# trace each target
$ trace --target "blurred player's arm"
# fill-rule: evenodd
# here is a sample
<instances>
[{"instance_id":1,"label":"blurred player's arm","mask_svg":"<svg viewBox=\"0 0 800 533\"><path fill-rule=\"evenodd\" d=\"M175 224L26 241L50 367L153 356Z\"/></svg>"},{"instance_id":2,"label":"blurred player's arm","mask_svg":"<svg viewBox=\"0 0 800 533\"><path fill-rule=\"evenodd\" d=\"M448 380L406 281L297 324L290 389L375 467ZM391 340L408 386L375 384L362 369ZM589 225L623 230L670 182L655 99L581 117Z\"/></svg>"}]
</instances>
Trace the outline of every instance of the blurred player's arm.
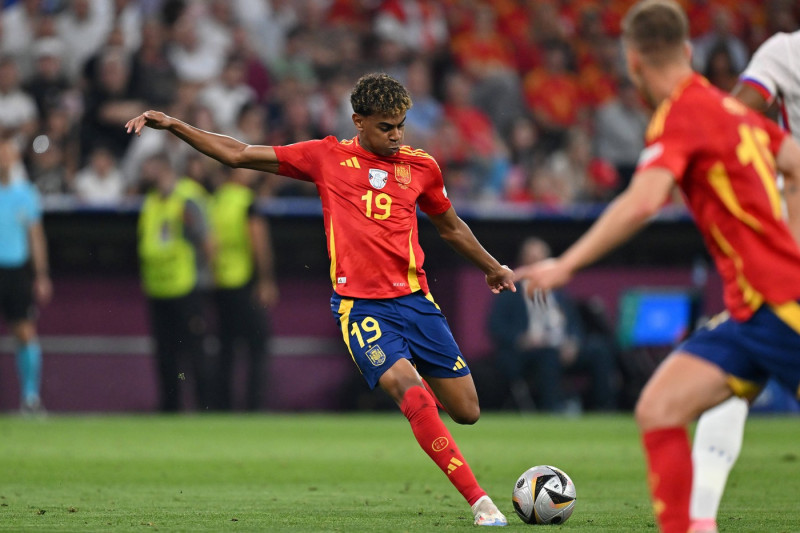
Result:
<instances>
[{"instance_id":1,"label":"blurred player's arm","mask_svg":"<svg viewBox=\"0 0 800 533\"><path fill-rule=\"evenodd\" d=\"M276 303L278 298L278 290L274 272L274 256L270 226L265 219L257 213L249 215L248 228L253 250L256 275L255 296L260 305L267 307Z\"/></svg>"},{"instance_id":2,"label":"blurred player's arm","mask_svg":"<svg viewBox=\"0 0 800 533\"><path fill-rule=\"evenodd\" d=\"M251 145L239 141L228 136L202 130L161 112L149 110L128 121L125 126L128 133L132 132L139 135L145 126L155 129L163 129L170 132L200 152L219 161L224 164L234 168L248 168L265 172L278 173L278 160L273 148L269 146Z\"/></svg>"},{"instance_id":3,"label":"blurred player's arm","mask_svg":"<svg viewBox=\"0 0 800 533\"><path fill-rule=\"evenodd\" d=\"M782 173L784 180L784 186L783 195L786 206L788 218L788 224L796 241L800 243L800 146L792 137L787 135L778 152L776 158L776 164L778 171Z\"/></svg>"},{"instance_id":4,"label":"blurred player's arm","mask_svg":"<svg viewBox=\"0 0 800 533\"><path fill-rule=\"evenodd\" d=\"M46 237L41 220L37 221L28 227L32 264L34 272L34 292L38 303L45 304L50 301L52 294L52 284L49 275L49 264Z\"/></svg>"},{"instance_id":5,"label":"blurred player's arm","mask_svg":"<svg viewBox=\"0 0 800 533\"><path fill-rule=\"evenodd\" d=\"M571 246L558 259L550 259L528 266L517 269L517 279L529 279L528 292L532 294L535 289L551 289L563 286L573 277L576 272L595 262L639 232L659 210L670 197L675 181L673 174L664 168L652 167L636 173L628 186L606 209L588 231Z\"/></svg>"},{"instance_id":6,"label":"blurred player's arm","mask_svg":"<svg viewBox=\"0 0 800 533\"><path fill-rule=\"evenodd\" d=\"M454 209L451 207L442 214L429 216L441 237L445 241L460 254L469 260L484 272L487 283L494 294L507 290L516 291L513 281L513 272L505 266L500 264L496 259L483 248L468 226L456 213Z\"/></svg>"},{"instance_id":7,"label":"blurred player's arm","mask_svg":"<svg viewBox=\"0 0 800 533\"><path fill-rule=\"evenodd\" d=\"M770 102L767 101L761 93L747 83L739 81L730 94L735 97L750 108L759 112L764 113L770 106Z\"/></svg>"}]
</instances>

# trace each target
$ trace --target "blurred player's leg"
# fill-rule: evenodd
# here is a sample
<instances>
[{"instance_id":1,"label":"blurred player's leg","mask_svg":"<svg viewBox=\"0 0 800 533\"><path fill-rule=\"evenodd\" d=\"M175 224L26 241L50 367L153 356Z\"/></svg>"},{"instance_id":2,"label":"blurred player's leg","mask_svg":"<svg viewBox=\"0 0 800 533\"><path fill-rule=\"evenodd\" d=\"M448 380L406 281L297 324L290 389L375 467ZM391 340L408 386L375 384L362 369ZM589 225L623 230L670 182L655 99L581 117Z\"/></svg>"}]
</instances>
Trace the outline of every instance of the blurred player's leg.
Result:
<instances>
[{"instance_id":1,"label":"blurred player's leg","mask_svg":"<svg viewBox=\"0 0 800 533\"><path fill-rule=\"evenodd\" d=\"M719 505L729 473L736 461L741 449L743 434L749 406L745 400L734 397L702 414L698 422L695 433L692 455L694 471L690 511L692 522L692 531L699 533L716 531L716 521Z\"/></svg>"},{"instance_id":2,"label":"blurred player's leg","mask_svg":"<svg viewBox=\"0 0 800 533\"><path fill-rule=\"evenodd\" d=\"M716 365L691 354L679 352L670 356L660 365L643 390L636 407L636 419L640 429L646 454L652 501L660 530L664 533L686 533L690 524L689 512L692 480L692 468L691 451L686 427L698 414L730 397L731 392L728 386L725 373Z\"/></svg>"},{"instance_id":3,"label":"blurred player's leg","mask_svg":"<svg viewBox=\"0 0 800 533\"><path fill-rule=\"evenodd\" d=\"M35 412L39 410L41 405L40 395L40 391L42 360L41 348L36 340L31 340L19 345L16 351L16 358L19 377L21 396L21 403L23 411L28 412Z\"/></svg>"}]
</instances>

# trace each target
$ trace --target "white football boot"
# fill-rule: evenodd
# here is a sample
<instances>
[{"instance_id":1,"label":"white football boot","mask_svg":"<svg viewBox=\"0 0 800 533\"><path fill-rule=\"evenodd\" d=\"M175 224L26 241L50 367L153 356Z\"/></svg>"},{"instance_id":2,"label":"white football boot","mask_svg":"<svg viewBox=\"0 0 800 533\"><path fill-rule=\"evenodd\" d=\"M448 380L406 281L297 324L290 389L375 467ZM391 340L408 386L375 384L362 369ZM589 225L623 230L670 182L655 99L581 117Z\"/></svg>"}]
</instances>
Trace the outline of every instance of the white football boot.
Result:
<instances>
[{"instance_id":1,"label":"white football boot","mask_svg":"<svg viewBox=\"0 0 800 533\"><path fill-rule=\"evenodd\" d=\"M488 495L484 495L472 505L472 509L474 516L474 524L480 526L508 526L507 518L501 513Z\"/></svg>"}]
</instances>

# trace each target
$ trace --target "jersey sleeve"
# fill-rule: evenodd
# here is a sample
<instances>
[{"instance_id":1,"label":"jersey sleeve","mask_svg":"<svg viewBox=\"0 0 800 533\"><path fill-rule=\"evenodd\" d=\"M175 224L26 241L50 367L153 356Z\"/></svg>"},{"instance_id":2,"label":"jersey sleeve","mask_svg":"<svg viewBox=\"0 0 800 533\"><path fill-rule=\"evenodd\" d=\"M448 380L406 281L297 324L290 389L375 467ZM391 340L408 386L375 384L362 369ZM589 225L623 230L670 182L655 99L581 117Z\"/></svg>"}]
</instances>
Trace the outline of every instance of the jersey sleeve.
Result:
<instances>
[{"instance_id":1,"label":"jersey sleeve","mask_svg":"<svg viewBox=\"0 0 800 533\"><path fill-rule=\"evenodd\" d=\"M418 199L418 204L421 210L426 214L432 216L438 215L444 213L451 207L451 203L447 196L442 174L440 169L436 163L432 161L429 167L429 174L432 178L427 182L427 187L423 190Z\"/></svg>"},{"instance_id":2,"label":"jersey sleeve","mask_svg":"<svg viewBox=\"0 0 800 533\"><path fill-rule=\"evenodd\" d=\"M787 34L779 33L764 42L755 53L746 69L740 76L740 80L757 90L767 102L771 103L780 91L780 87L785 85L791 78L790 66L787 61L789 52L786 42Z\"/></svg>"},{"instance_id":3,"label":"jersey sleeve","mask_svg":"<svg viewBox=\"0 0 800 533\"><path fill-rule=\"evenodd\" d=\"M332 138L335 143L335 138L331 137L324 138L326 139L305 141L285 146L277 146L273 147L277 156L279 164L278 174L300 180L313 182L317 171L320 165L319 154L331 141Z\"/></svg>"},{"instance_id":4,"label":"jersey sleeve","mask_svg":"<svg viewBox=\"0 0 800 533\"><path fill-rule=\"evenodd\" d=\"M659 109L655 112L647 131L646 138L646 148L641 152L637 166L637 172L652 168L662 168L671 172L677 181L681 180L689 163L694 139L699 135L697 128L692 127L687 117L693 117L691 113L684 109L676 110L674 106L667 106Z\"/></svg>"}]
</instances>

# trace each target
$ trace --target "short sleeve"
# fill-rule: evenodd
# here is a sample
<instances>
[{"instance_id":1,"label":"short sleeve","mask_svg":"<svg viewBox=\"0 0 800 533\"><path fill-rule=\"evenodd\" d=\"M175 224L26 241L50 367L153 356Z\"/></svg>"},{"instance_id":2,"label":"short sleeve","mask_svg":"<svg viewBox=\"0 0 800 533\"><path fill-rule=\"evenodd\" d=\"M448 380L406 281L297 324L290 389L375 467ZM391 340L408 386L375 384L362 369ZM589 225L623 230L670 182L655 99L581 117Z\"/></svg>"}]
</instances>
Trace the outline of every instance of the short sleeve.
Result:
<instances>
[{"instance_id":1,"label":"short sleeve","mask_svg":"<svg viewBox=\"0 0 800 533\"><path fill-rule=\"evenodd\" d=\"M278 174L300 180L313 182L319 168L320 167L319 158L320 151L324 150L326 145L330 144L331 140L336 141L332 136L321 140L313 140L300 142L290 145L273 147L277 156L279 164Z\"/></svg>"},{"instance_id":2,"label":"short sleeve","mask_svg":"<svg viewBox=\"0 0 800 533\"><path fill-rule=\"evenodd\" d=\"M433 160L431 164L428 168L429 175L431 179L427 181L427 185L418 198L418 204L421 210L428 215L433 216L441 214L447 211L452 205L447 196L442 174L440 168Z\"/></svg>"},{"instance_id":3,"label":"short sleeve","mask_svg":"<svg viewBox=\"0 0 800 533\"><path fill-rule=\"evenodd\" d=\"M770 104L780 91L781 87L791 80L792 74L790 67L787 61L790 52L787 43L788 34L780 33L773 36L762 44L753 56L748 66L740 76L741 81L751 86L761 94Z\"/></svg>"}]
</instances>

